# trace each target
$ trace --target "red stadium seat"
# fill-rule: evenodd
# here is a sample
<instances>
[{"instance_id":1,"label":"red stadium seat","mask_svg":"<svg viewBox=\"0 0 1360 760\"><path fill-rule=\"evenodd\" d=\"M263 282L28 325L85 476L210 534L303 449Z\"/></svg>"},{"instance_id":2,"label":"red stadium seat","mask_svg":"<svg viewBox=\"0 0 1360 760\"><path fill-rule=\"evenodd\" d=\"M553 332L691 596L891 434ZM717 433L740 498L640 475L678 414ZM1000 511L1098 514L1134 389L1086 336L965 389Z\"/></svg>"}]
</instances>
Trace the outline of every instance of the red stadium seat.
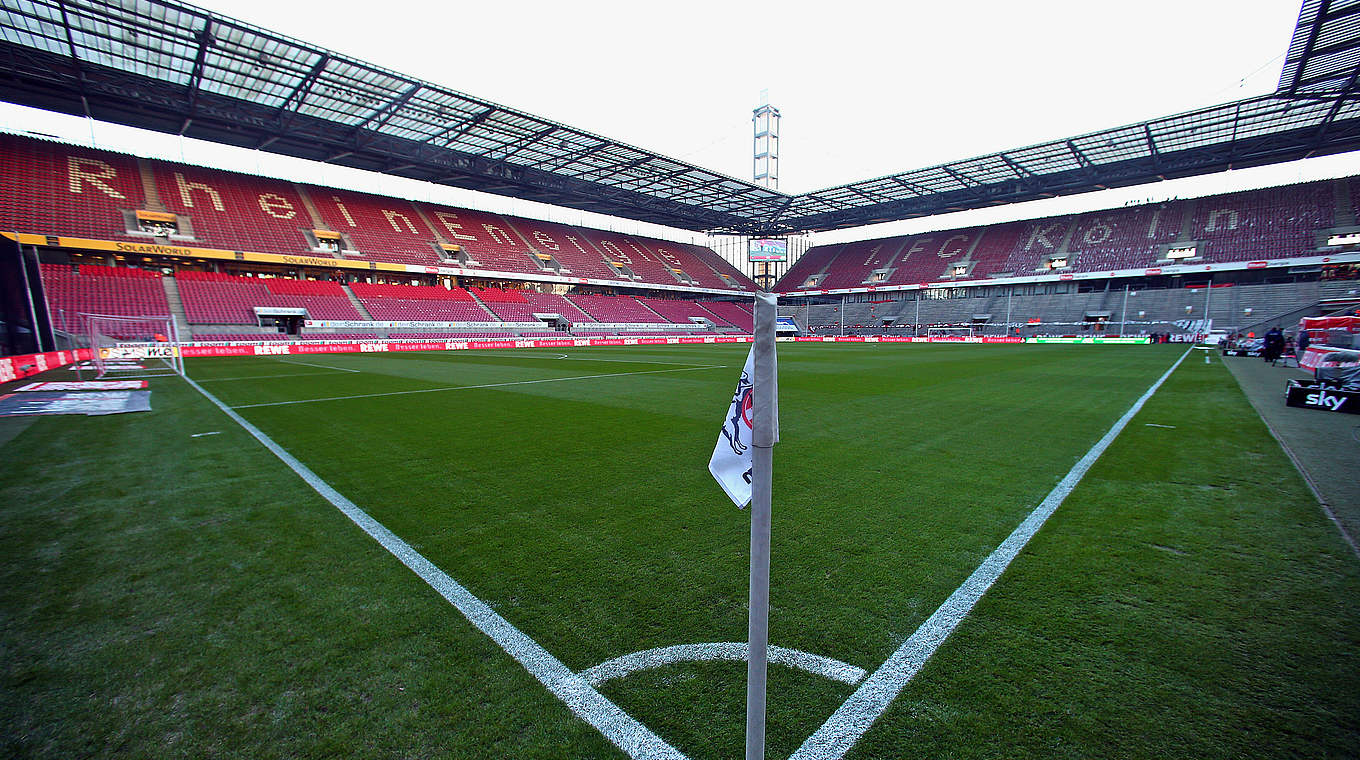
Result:
<instances>
[{"instance_id":1,"label":"red stadium seat","mask_svg":"<svg viewBox=\"0 0 1360 760\"><path fill-rule=\"evenodd\" d=\"M173 215L169 244L221 250L324 257L434 267L445 263L474 271L554 275L632 283L607 263L621 260L640 278L638 284L676 285L689 279L695 286L735 291L754 290L754 283L707 248L484 212L147 159L10 135L0 135L0 168L8 179L0 209L0 229L29 233L162 245L167 241L138 231L138 212ZM316 231L340 236L337 250L322 248ZM448 247L460 246L465 261Z\"/></svg>"}]
</instances>

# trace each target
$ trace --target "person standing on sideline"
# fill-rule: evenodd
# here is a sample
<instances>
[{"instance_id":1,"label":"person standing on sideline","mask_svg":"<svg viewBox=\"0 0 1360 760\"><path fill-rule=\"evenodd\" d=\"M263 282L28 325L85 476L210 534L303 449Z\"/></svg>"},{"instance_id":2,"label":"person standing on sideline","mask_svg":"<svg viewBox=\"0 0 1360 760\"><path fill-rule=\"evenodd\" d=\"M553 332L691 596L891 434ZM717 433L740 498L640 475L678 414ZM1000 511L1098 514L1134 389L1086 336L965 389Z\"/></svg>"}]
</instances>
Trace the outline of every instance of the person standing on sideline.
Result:
<instances>
[{"instance_id":1,"label":"person standing on sideline","mask_svg":"<svg viewBox=\"0 0 1360 760\"><path fill-rule=\"evenodd\" d=\"M1283 332L1280 327L1276 326L1270 329L1265 335L1262 353L1263 360L1268 362L1274 365L1282 355L1284 348L1284 337Z\"/></svg>"}]
</instances>

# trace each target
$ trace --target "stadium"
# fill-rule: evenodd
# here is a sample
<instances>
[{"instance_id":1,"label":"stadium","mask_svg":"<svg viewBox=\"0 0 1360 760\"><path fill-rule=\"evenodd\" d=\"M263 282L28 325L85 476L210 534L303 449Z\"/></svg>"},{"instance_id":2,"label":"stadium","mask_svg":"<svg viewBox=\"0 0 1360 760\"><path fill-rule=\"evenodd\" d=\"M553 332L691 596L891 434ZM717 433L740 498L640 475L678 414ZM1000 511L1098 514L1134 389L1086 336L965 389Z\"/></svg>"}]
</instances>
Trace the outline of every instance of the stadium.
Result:
<instances>
[{"instance_id":1,"label":"stadium","mask_svg":"<svg viewBox=\"0 0 1360 760\"><path fill-rule=\"evenodd\" d=\"M1075 757L1360 757L1360 423L1360 105L1360 3L1304 0L1269 64L1270 91L1038 140L999 90L992 97L1002 148L960 159L940 150L909 171L868 149L855 154L872 176L799 192L780 190L801 157L769 101L741 117L750 180L705 165L695 144L666 152L459 91L457 66L434 77L386 67L314 40L172 0L0 0L0 251L0 514L5 757L499 757L702 758ZM743 417L773 461L768 544L758 552L752 510L704 467ZM743 361L777 352L779 379L752 390ZM478 69L458 41L495 30L454 28L437 58ZM756 750L748 677L762 663ZM757 553L767 551L766 600L757 601ZM395 10L371 24L414 23ZM913 126L874 122L876 137Z\"/></svg>"}]
</instances>

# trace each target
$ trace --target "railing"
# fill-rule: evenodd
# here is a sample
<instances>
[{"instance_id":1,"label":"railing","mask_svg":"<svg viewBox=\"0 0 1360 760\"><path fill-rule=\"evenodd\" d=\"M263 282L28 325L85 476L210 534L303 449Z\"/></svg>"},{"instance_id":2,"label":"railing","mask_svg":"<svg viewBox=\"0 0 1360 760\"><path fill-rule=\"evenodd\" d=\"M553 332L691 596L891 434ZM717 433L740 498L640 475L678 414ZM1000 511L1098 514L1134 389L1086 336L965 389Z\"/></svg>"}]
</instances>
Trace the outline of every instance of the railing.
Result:
<instances>
[{"instance_id":1,"label":"railing","mask_svg":"<svg viewBox=\"0 0 1360 760\"><path fill-rule=\"evenodd\" d=\"M1296 327L1301 318L1311 316L1317 316L1316 312L1321 309L1319 302L1315 302L1306 306L1293 309L1265 319L1241 326L1235 332L1244 333L1256 332L1262 333L1271 327L1278 326L1285 330L1291 326Z\"/></svg>"}]
</instances>

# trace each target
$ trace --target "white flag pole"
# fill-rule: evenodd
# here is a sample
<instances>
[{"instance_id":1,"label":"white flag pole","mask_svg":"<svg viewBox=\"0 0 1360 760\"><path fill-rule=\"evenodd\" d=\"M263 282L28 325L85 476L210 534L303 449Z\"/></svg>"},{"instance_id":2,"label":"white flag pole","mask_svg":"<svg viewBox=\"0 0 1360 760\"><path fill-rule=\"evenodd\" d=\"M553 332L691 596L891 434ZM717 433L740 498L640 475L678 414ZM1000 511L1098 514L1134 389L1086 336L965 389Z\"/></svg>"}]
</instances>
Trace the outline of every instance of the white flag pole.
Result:
<instances>
[{"instance_id":1,"label":"white flag pole","mask_svg":"<svg viewBox=\"0 0 1360 760\"><path fill-rule=\"evenodd\" d=\"M752 411L752 455L749 617L748 633L749 641L746 738L746 760L764 760L768 626L772 468L773 445L778 439L776 336L777 299L774 294L758 293L755 297L754 326L754 367Z\"/></svg>"}]
</instances>

